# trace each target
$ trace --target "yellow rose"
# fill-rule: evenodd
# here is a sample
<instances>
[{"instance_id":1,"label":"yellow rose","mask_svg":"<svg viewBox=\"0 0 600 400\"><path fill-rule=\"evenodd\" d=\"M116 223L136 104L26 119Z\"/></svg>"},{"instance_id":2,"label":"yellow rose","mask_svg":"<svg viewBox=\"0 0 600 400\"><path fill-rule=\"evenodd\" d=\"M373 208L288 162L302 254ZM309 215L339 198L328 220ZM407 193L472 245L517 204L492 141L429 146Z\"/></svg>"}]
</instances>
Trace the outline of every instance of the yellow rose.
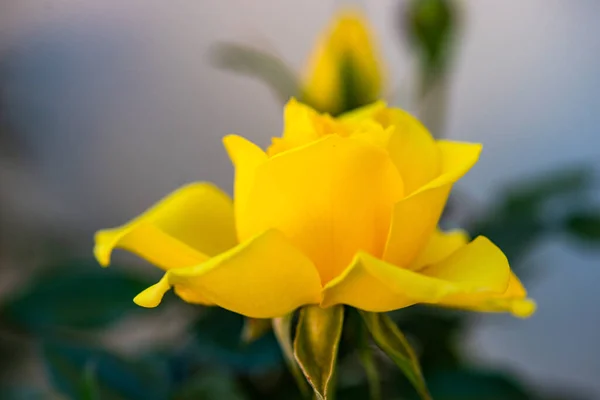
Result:
<instances>
[{"instance_id":1,"label":"yellow rose","mask_svg":"<svg viewBox=\"0 0 600 400\"><path fill-rule=\"evenodd\" d=\"M383 82L380 57L374 45L374 40L372 32L362 14L359 10L346 9L337 13L330 24L321 35L318 40L315 48L308 61L305 77L302 96L303 101L320 111L334 115L369 104L381 97Z\"/></svg>"},{"instance_id":2,"label":"yellow rose","mask_svg":"<svg viewBox=\"0 0 600 400\"><path fill-rule=\"evenodd\" d=\"M282 316L303 305L316 304L327 307L337 304L346 304L366 311L383 312L423 303L483 311L506 311L522 317L530 315L535 308L501 250L483 236L470 242L463 231L443 232L436 228L453 184L477 162L482 145L440 140L436 141L417 120L402 110L386 108L385 104L377 103L334 119L293 100L286 106L284 134L265 152L242 137L231 135L223 139L236 171L234 201L210 183L196 183L182 188L136 219L121 227L96 233L95 255L102 265L108 265L113 248L122 248L138 254L166 271L162 280L135 297L136 304L146 307L156 307L170 286L186 302L219 306L250 317L267 318Z\"/></svg>"}]
</instances>

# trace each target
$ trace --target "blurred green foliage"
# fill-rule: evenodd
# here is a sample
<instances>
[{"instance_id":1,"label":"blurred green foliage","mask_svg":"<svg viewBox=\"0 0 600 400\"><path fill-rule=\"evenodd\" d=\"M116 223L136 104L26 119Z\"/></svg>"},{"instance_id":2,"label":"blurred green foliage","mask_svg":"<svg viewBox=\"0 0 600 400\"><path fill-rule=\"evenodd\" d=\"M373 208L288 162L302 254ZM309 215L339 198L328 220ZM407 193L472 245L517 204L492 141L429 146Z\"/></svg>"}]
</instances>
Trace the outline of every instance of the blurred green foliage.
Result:
<instances>
[{"instance_id":1,"label":"blurred green foliage","mask_svg":"<svg viewBox=\"0 0 600 400\"><path fill-rule=\"evenodd\" d=\"M21 292L9 300L3 311L6 318L17 326L39 334L47 334L60 329L94 330L105 326L125 315L142 311L131 300L137 294L153 283L149 280L124 274L119 266L104 270L99 268L96 262L92 260L68 262L58 267L51 266L38 276Z\"/></svg>"},{"instance_id":2,"label":"blurred green foliage","mask_svg":"<svg viewBox=\"0 0 600 400\"><path fill-rule=\"evenodd\" d=\"M114 400L159 400L168 398L171 390L167 360L158 358L143 358L138 360L128 359L93 345L77 343L72 339L63 338L62 340L47 340L42 342L42 350L46 368L49 378L56 390L72 399L92 399L96 398Z\"/></svg>"},{"instance_id":3,"label":"blurred green foliage","mask_svg":"<svg viewBox=\"0 0 600 400\"><path fill-rule=\"evenodd\" d=\"M566 231L577 238L587 242L591 242L591 243L600 241L600 210L594 211L582 211L573 213L566 218L564 227Z\"/></svg>"},{"instance_id":4,"label":"blurred green foliage","mask_svg":"<svg viewBox=\"0 0 600 400\"><path fill-rule=\"evenodd\" d=\"M186 356L191 356L191 360L200 365L217 366L241 372L248 371L262 373L281 368L283 359L273 332L269 331L259 338L249 343L244 342L242 336L244 321L244 317L218 308L208 308L202 317L190 325L190 332L193 336L193 339L185 350Z\"/></svg>"},{"instance_id":5,"label":"blurred green foliage","mask_svg":"<svg viewBox=\"0 0 600 400\"><path fill-rule=\"evenodd\" d=\"M513 184L502 191L488 212L476 219L469 229L474 236L481 234L490 238L503 250L511 262L518 264L524 255L540 240L552 235L563 235L582 244L599 243L600 210L590 209L594 187L593 177L589 169L582 166L572 168L550 171L540 176L535 176Z\"/></svg>"}]
</instances>

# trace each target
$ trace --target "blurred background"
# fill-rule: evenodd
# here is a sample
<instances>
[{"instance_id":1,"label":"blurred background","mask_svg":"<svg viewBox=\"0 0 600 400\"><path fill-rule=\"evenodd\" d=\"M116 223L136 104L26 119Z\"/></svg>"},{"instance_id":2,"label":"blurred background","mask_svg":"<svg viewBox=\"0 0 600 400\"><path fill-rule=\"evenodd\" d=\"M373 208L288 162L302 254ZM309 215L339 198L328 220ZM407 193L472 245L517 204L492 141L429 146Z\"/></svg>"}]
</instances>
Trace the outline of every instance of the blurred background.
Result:
<instances>
[{"instance_id":1,"label":"blurred background","mask_svg":"<svg viewBox=\"0 0 600 400\"><path fill-rule=\"evenodd\" d=\"M120 253L110 270L101 270L92 259L93 234L96 229L120 225L179 186L195 180L212 181L230 192L233 173L220 139L227 133L239 133L264 146L282 130L282 100L294 87L293 75L301 73L319 35L343 1L157 0L22 0L0 4L0 382L1 399L292 399L298 395L270 332L248 345L239 340L244 320L234 314L188 306L174 298L155 310L138 309L130 299L158 277L158 271ZM502 315L478 315L413 307L393 315L419 349L434 399L470 400L511 399L600 399L600 290L600 196L598 172L600 165L600 2L593 0L379 1L350 3L361 6L375 33L387 78L385 94L390 103L420 115L436 136L485 144L480 163L457 185L447 213L447 223L465 226L474 234L484 233L502 247L538 305L538 313L525 321ZM364 375L349 348L340 362L340 399L367 399ZM382 359L384 399L412 398L401 375Z\"/></svg>"}]
</instances>

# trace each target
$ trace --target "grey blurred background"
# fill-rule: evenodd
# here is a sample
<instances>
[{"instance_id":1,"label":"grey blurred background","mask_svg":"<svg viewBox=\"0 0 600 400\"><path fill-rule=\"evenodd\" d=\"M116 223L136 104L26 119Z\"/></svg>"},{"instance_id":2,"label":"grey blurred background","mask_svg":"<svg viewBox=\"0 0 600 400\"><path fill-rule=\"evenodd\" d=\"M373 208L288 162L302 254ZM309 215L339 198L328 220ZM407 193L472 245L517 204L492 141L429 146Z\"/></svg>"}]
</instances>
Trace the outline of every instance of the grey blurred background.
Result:
<instances>
[{"instance_id":1,"label":"grey blurred background","mask_svg":"<svg viewBox=\"0 0 600 400\"><path fill-rule=\"evenodd\" d=\"M333 1L153 0L19 0L0 4L0 55L10 55L10 78L2 85L7 105L4 117L8 120L27 161L17 161L10 157L12 145L0 150L9 155L0 161L1 215L16 228L9 235L24 235L40 227L57 233L77 245L82 255L90 251L95 229L121 224L178 186L194 180L209 180L230 191L232 170L220 141L226 133L239 133L262 145L281 130L281 104L262 83L215 69L206 58L211 45L222 40L242 42L274 52L300 71L317 35L340 2ZM600 2L595 0L462 1L465 19L451 84L451 95L446 137L485 144L481 160L458 186L483 210L508 182L544 171L582 163L592 165L596 175L600 164L600 70ZM505 316L480 316L472 334L463 343L475 361L509 368L542 388L548 382L580 387L600 398L600 329L599 252L555 238L540 242L527 257L529 262L548 266L527 285L540 310L532 318L524 321ZM414 73L414 60L398 36L396 0L375 0L364 6L379 38L393 86L401 89ZM31 49L49 44L66 53L59 64L36 71L42 53ZM396 98L402 104L402 92Z\"/></svg>"}]
</instances>

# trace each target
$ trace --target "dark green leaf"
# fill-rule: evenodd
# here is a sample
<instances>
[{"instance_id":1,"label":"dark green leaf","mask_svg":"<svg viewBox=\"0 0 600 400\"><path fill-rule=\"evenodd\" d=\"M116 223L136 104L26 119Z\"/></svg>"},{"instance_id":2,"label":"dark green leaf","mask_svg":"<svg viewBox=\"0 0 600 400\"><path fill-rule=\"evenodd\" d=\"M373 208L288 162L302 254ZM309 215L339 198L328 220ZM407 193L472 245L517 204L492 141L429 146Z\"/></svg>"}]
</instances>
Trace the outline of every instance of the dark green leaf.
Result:
<instances>
[{"instance_id":1,"label":"dark green leaf","mask_svg":"<svg viewBox=\"0 0 600 400\"><path fill-rule=\"evenodd\" d=\"M82 400L100 400L100 391L97 379L97 375L96 366L95 362L88 362L84 367L82 383Z\"/></svg>"},{"instance_id":2,"label":"dark green leaf","mask_svg":"<svg viewBox=\"0 0 600 400\"><path fill-rule=\"evenodd\" d=\"M141 291L148 287L151 283L125 274L116 267L102 269L93 261L69 263L59 270L39 277L29 287L7 303L5 309L8 319L29 330L43 334L59 328L93 329L106 326L133 311L141 312L145 311L134 304L132 300Z\"/></svg>"},{"instance_id":3,"label":"dark green leaf","mask_svg":"<svg viewBox=\"0 0 600 400\"><path fill-rule=\"evenodd\" d=\"M360 385L358 386L353 386L344 388L340 388L336 393L337 398L344 400L363 400L367 399L371 400L371 394L370 389L365 385ZM398 399L398 397L393 397L393 399Z\"/></svg>"},{"instance_id":4,"label":"dark green leaf","mask_svg":"<svg viewBox=\"0 0 600 400\"><path fill-rule=\"evenodd\" d=\"M410 381L420 395L422 399L431 399L416 356L407 340L399 329L389 317L385 314L360 311L362 317L375 342L396 364Z\"/></svg>"},{"instance_id":5,"label":"dark green leaf","mask_svg":"<svg viewBox=\"0 0 600 400\"><path fill-rule=\"evenodd\" d=\"M46 369L51 382L56 389L73 399L87 399L90 392L89 372L89 368L93 368L95 389L102 400L163 400L167 398L170 388L170 379L166 365L160 361L149 360L144 362L125 359L98 348L85 345L60 342L43 342L43 352Z\"/></svg>"},{"instance_id":6,"label":"dark green leaf","mask_svg":"<svg viewBox=\"0 0 600 400\"><path fill-rule=\"evenodd\" d=\"M193 327L194 342L186 352L191 362L201 365L214 365L231 368L241 372L264 372L280 367L282 360L281 351L272 332L268 332L259 339L251 343L245 343L240 339L244 323L244 317L226 310L214 307L206 309L205 312Z\"/></svg>"},{"instance_id":7,"label":"dark green leaf","mask_svg":"<svg viewBox=\"0 0 600 400\"><path fill-rule=\"evenodd\" d=\"M593 181L591 170L587 167L581 166L565 169L563 168L546 172L541 176L536 176L517 183L508 188L509 198L516 203L522 203L533 204L543 202L555 196L560 196L578 194L590 188Z\"/></svg>"},{"instance_id":8,"label":"dark green leaf","mask_svg":"<svg viewBox=\"0 0 600 400\"><path fill-rule=\"evenodd\" d=\"M504 374L471 370L461 369L460 370L444 371L433 374L427 378L433 397L438 400L531 400L532 396L527 393L524 388L512 379Z\"/></svg>"},{"instance_id":9,"label":"dark green leaf","mask_svg":"<svg viewBox=\"0 0 600 400\"><path fill-rule=\"evenodd\" d=\"M445 368L443 369L454 368L461 363L461 355L456 345L457 340L463 330L467 327L468 319L472 314L445 309L423 306L414 306L389 313L387 314L405 335L415 339L415 344L420 350L419 358L423 370Z\"/></svg>"},{"instance_id":10,"label":"dark green leaf","mask_svg":"<svg viewBox=\"0 0 600 400\"><path fill-rule=\"evenodd\" d=\"M283 317L275 318L272 321L273 327L273 331L278 341L289 369L297 383L298 386L303 395L308 396L310 393L302 372L294 357L294 351L292 343L291 332L293 315L293 312Z\"/></svg>"},{"instance_id":11,"label":"dark green leaf","mask_svg":"<svg viewBox=\"0 0 600 400\"><path fill-rule=\"evenodd\" d=\"M577 212L567 217L565 224L566 231L579 239L591 242L596 242L600 241L600 212Z\"/></svg>"},{"instance_id":12,"label":"dark green leaf","mask_svg":"<svg viewBox=\"0 0 600 400\"><path fill-rule=\"evenodd\" d=\"M299 84L295 73L281 60L275 56L261 51L257 49L250 48L242 45L230 43L220 43L213 48L210 55L213 62L217 67L253 77L257 78L268 84L282 102L286 102L292 97L299 95Z\"/></svg>"},{"instance_id":13,"label":"dark green leaf","mask_svg":"<svg viewBox=\"0 0 600 400\"><path fill-rule=\"evenodd\" d=\"M211 400L215 399L232 400L243 400L247 399L232 375L224 371L201 371L190 379L187 383L172 396L172 400Z\"/></svg>"},{"instance_id":14,"label":"dark green leaf","mask_svg":"<svg viewBox=\"0 0 600 400\"><path fill-rule=\"evenodd\" d=\"M340 305L324 309L318 306L307 306L301 309L294 345L294 351L295 357L307 379L313 388L318 399L323 400L331 399L333 391L333 381L340 339L342 331L344 311L343 306Z\"/></svg>"}]
</instances>

